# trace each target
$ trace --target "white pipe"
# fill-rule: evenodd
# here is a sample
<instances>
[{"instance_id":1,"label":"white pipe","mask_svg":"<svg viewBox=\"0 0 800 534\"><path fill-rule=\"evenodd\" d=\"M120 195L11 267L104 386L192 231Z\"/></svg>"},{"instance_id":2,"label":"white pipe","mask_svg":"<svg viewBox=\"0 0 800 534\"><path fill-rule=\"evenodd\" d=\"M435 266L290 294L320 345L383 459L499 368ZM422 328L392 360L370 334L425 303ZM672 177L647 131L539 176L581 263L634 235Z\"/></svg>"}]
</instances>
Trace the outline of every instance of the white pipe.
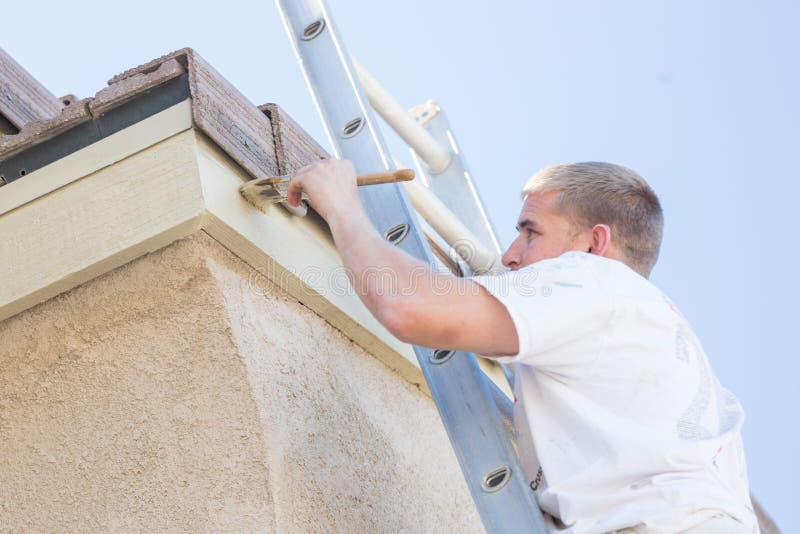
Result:
<instances>
[{"instance_id":1,"label":"white pipe","mask_svg":"<svg viewBox=\"0 0 800 534\"><path fill-rule=\"evenodd\" d=\"M403 183L414 208L431 226L464 260L476 274L498 273L504 270L499 256L493 251L483 246L475 235L448 209L444 203L429 190L415 181L408 181Z\"/></svg>"},{"instance_id":2,"label":"white pipe","mask_svg":"<svg viewBox=\"0 0 800 534\"><path fill-rule=\"evenodd\" d=\"M356 59L351 58L355 69L371 105L380 115L397 133L419 156L434 174L444 171L450 164L452 157L448 150L440 145L429 132L414 120L409 114Z\"/></svg>"}]
</instances>

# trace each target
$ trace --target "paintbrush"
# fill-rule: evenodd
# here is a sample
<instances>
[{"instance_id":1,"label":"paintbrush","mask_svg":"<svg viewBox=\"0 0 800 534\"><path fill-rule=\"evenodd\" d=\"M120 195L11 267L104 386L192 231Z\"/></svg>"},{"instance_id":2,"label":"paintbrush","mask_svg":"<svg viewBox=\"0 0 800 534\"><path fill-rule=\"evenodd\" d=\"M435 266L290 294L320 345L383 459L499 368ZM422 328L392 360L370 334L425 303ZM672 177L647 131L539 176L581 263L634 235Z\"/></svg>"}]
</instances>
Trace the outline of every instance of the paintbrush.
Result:
<instances>
[{"instance_id":1,"label":"paintbrush","mask_svg":"<svg viewBox=\"0 0 800 534\"><path fill-rule=\"evenodd\" d=\"M250 180L242 185L239 190L244 198L262 211L266 211L267 206L280 203L290 211L298 215L304 215L306 210L302 203L300 209L289 206L287 202L287 196L291 175ZM357 186L363 186L413 180L415 175L414 171L410 169L397 170L361 175L357 176ZM304 193L303 200L308 200Z\"/></svg>"}]
</instances>

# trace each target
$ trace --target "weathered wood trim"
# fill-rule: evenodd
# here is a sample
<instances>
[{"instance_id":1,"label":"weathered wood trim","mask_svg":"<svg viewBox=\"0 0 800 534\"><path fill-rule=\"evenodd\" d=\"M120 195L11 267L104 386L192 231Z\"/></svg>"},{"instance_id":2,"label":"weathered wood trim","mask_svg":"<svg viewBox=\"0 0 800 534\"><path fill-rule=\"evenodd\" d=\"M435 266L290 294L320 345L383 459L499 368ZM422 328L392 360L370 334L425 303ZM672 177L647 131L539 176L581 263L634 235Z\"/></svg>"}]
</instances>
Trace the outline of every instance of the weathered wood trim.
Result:
<instances>
[{"instance_id":1,"label":"weathered wood trim","mask_svg":"<svg viewBox=\"0 0 800 534\"><path fill-rule=\"evenodd\" d=\"M224 149L229 156L255 178L263 178L280 174L276 158L272 125L266 116L198 54L189 47L174 52L123 73L109 80L109 85L113 86L133 77L151 72L166 62L177 61L188 71L193 105L192 109L194 122L207 136Z\"/></svg>"},{"instance_id":2,"label":"weathered wood trim","mask_svg":"<svg viewBox=\"0 0 800 534\"><path fill-rule=\"evenodd\" d=\"M124 81L101 90L94 97L78 100L71 96L63 98L68 103L57 116L45 118L27 123L17 134L0 136L0 174L5 174L6 181L16 180L18 176L9 174L9 168L19 167L10 163L19 153L42 150L52 158L48 163L65 155L47 145L63 134L76 135L78 129L84 128L83 137L95 138L93 142L118 131L144 118L143 114L154 114L168 107L164 94L153 93L153 89L183 75L185 71L179 62L170 60L147 72L129 78ZM72 138L66 145L72 152L85 147ZM138 97L144 97L144 103L129 107L124 105ZM188 83L184 83L185 95L178 95L179 101L189 97ZM180 84L172 83L170 89L170 98L175 98L175 86ZM41 164L27 170L38 170Z\"/></svg>"},{"instance_id":3,"label":"weathered wood trim","mask_svg":"<svg viewBox=\"0 0 800 534\"><path fill-rule=\"evenodd\" d=\"M52 118L59 114L63 106L61 102L0 47L0 96L0 114L18 130L23 128L26 123Z\"/></svg>"},{"instance_id":4,"label":"weathered wood trim","mask_svg":"<svg viewBox=\"0 0 800 534\"><path fill-rule=\"evenodd\" d=\"M328 153L295 121L279 106L273 103L268 103L258 107L271 121L275 143L275 152L280 175L286 175L307 164L329 157Z\"/></svg>"},{"instance_id":5,"label":"weathered wood trim","mask_svg":"<svg viewBox=\"0 0 800 534\"><path fill-rule=\"evenodd\" d=\"M5 162L7 168L11 158L53 138L65 131L103 117L132 101L147 95L156 87L161 86L182 75L188 77L188 90L192 103L192 117L194 124L226 151L235 161L254 177L261 178L279 174L270 120L212 67L189 48L177 51L125 72L109 81L109 86L92 97L71 103L56 114L45 116L29 122L18 133L2 131L13 135L0 135L0 162ZM5 173L5 183L24 177L15 173ZM26 165L15 167L30 172Z\"/></svg>"},{"instance_id":6,"label":"weathered wood trim","mask_svg":"<svg viewBox=\"0 0 800 534\"><path fill-rule=\"evenodd\" d=\"M113 164L138 151L142 150L191 127L191 102L187 100L143 120L125 129L50 164L28 175L23 179L9 183L0 189L0 215L105 167Z\"/></svg>"},{"instance_id":7,"label":"weathered wood trim","mask_svg":"<svg viewBox=\"0 0 800 534\"><path fill-rule=\"evenodd\" d=\"M120 81L103 89L96 94L94 98L89 99L88 106L90 113L95 117L99 117L111 110L139 97L145 92L150 91L162 84L178 77L185 72L183 67L175 58L162 63L156 68L147 72L143 72Z\"/></svg>"}]
</instances>

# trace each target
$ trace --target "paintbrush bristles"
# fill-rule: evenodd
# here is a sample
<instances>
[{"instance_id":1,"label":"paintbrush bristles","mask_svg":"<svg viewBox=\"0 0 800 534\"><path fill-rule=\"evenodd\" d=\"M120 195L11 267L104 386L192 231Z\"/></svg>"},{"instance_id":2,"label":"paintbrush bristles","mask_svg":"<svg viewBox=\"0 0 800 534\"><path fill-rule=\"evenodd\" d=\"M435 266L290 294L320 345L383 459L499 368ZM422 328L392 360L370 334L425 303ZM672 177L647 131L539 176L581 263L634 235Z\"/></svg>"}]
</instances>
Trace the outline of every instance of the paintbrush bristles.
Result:
<instances>
[{"instance_id":1,"label":"paintbrush bristles","mask_svg":"<svg viewBox=\"0 0 800 534\"><path fill-rule=\"evenodd\" d=\"M264 213L269 213L269 206L280 203L285 208L292 213L299 216L304 216L307 211L307 205L302 202L298 208L290 207L286 202L286 193L285 189L289 187L286 180L282 196L280 189L276 189L275 184L280 182L280 178L277 183L273 177L267 179L262 179L252 180L242 185L239 190L244 199Z\"/></svg>"}]
</instances>

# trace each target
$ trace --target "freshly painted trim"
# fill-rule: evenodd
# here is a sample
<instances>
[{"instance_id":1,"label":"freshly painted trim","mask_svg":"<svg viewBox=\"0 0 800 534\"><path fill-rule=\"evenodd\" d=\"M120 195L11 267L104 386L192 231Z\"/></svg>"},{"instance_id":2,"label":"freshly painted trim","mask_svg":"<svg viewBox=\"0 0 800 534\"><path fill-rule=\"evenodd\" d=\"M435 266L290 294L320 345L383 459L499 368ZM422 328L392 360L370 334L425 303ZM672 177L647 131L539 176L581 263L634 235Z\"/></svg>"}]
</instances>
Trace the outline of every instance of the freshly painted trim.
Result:
<instances>
[{"instance_id":1,"label":"freshly painted trim","mask_svg":"<svg viewBox=\"0 0 800 534\"><path fill-rule=\"evenodd\" d=\"M0 320L10 316L81 284L148 252L155 250L198 230L204 210L202 191L198 178L194 134L191 128L97 172L74 172L84 178L70 180L69 184L0 216L0 281Z\"/></svg>"}]
</instances>

